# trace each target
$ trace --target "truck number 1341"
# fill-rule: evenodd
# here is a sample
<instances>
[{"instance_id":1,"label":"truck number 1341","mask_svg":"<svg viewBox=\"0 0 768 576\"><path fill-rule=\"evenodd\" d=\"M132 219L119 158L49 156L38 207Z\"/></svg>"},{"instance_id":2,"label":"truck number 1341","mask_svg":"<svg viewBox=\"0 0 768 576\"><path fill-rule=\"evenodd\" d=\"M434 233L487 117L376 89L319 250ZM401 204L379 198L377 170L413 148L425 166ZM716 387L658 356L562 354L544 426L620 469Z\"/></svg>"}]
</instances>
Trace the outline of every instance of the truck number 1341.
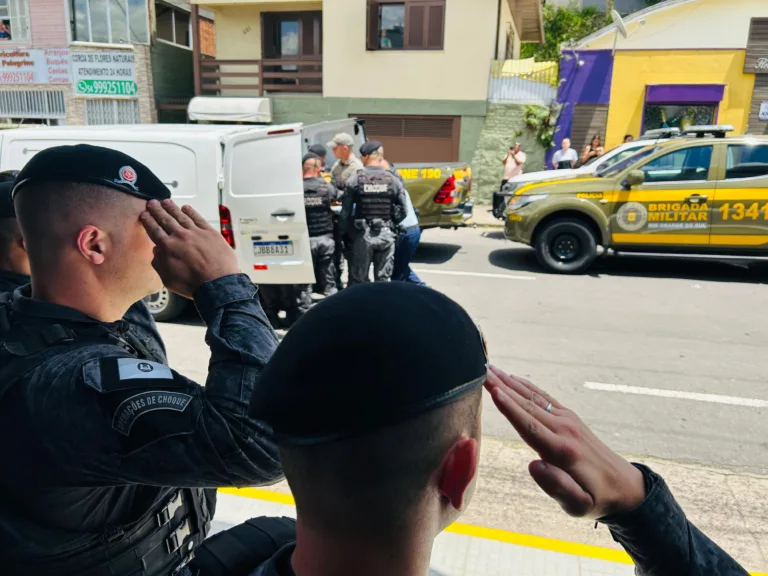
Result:
<instances>
[{"instance_id":1,"label":"truck number 1341","mask_svg":"<svg viewBox=\"0 0 768 576\"><path fill-rule=\"evenodd\" d=\"M768 220L768 202L760 207L756 201L747 207L744 203L736 203L732 204L728 203L723 204L719 209L722 215L722 219L726 221L730 219L735 221L739 221L745 218L756 220L760 217L761 212L764 220Z\"/></svg>"}]
</instances>

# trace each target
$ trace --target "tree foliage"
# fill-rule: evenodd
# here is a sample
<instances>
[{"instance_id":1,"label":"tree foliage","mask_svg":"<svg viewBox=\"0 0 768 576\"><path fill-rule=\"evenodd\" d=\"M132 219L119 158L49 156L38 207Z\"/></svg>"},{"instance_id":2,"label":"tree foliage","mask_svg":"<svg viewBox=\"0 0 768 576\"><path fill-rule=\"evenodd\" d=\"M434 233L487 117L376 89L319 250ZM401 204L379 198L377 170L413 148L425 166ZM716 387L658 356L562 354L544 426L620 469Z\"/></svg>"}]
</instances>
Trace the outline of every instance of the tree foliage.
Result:
<instances>
[{"instance_id":1,"label":"tree foliage","mask_svg":"<svg viewBox=\"0 0 768 576\"><path fill-rule=\"evenodd\" d=\"M541 44L527 43L523 44L521 50L521 58L527 58L534 57L536 61L559 61L561 45L577 41L593 33L611 23L610 12L602 12L593 7L580 9L572 5L565 7L554 7L550 5L544 5L544 20L545 42Z\"/></svg>"}]
</instances>

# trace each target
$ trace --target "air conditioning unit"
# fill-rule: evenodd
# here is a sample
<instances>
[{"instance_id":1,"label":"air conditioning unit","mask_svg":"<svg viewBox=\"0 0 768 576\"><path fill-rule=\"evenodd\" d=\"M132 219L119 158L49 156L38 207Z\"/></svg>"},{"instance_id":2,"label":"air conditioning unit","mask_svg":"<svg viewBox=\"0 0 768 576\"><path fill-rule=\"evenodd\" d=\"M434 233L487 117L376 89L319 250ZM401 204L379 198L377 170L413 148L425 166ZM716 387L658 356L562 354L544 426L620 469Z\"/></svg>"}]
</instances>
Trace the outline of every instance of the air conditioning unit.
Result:
<instances>
[{"instance_id":1,"label":"air conditioning unit","mask_svg":"<svg viewBox=\"0 0 768 576\"><path fill-rule=\"evenodd\" d=\"M247 123L268 124L272 122L271 103L268 98L251 98L205 97L193 97L188 106L188 117L190 121L207 122L234 123Z\"/></svg>"}]
</instances>

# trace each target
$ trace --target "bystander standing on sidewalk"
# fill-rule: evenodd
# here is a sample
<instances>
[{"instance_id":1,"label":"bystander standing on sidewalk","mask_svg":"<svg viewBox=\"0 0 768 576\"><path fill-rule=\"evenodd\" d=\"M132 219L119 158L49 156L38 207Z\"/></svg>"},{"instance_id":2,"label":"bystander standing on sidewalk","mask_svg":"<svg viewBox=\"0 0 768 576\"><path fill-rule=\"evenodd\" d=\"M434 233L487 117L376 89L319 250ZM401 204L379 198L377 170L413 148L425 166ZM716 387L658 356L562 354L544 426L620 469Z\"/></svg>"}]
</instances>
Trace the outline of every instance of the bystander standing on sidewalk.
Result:
<instances>
[{"instance_id":1,"label":"bystander standing on sidewalk","mask_svg":"<svg viewBox=\"0 0 768 576\"><path fill-rule=\"evenodd\" d=\"M502 178L501 187L502 187L511 179L522 174L526 160L526 154L522 151L520 142L517 142L509 148L502 162L504 167L503 180Z\"/></svg>"}]
</instances>

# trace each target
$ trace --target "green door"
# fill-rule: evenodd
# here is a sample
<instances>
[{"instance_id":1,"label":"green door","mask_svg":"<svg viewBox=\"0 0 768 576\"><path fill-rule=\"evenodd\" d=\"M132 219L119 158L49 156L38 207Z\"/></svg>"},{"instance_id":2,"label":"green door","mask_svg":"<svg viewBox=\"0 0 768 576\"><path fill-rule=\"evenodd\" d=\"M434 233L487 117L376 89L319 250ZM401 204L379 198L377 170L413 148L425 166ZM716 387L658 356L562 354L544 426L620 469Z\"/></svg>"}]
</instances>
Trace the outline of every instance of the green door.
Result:
<instances>
[{"instance_id":1,"label":"green door","mask_svg":"<svg viewBox=\"0 0 768 576\"><path fill-rule=\"evenodd\" d=\"M689 146L663 154L635 167L645 174L644 183L629 190L619 190L614 194L613 213L611 220L612 243L616 245L648 245L673 246L708 245L710 229L710 207L715 191L714 173L712 169L713 144Z\"/></svg>"},{"instance_id":2,"label":"green door","mask_svg":"<svg viewBox=\"0 0 768 576\"><path fill-rule=\"evenodd\" d=\"M712 213L712 223L711 240L712 245L728 248L758 248L768 246L768 144L744 144L728 144L719 172Z\"/></svg>"}]
</instances>

